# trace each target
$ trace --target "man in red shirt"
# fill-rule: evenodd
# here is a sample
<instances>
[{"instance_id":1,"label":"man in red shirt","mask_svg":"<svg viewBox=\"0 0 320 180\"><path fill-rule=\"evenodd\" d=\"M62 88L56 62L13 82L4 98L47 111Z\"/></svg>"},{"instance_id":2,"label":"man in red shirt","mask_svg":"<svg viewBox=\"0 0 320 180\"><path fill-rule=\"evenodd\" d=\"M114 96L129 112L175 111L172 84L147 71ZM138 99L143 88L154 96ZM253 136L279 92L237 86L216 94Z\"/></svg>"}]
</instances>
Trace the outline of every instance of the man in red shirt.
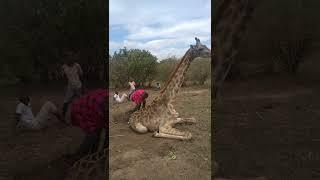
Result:
<instances>
[{"instance_id":1,"label":"man in red shirt","mask_svg":"<svg viewBox=\"0 0 320 180\"><path fill-rule=\"evenodd\" d=\"M90 91L86 94L76 99L70 104L70 108L67 116L66 121L71 123L72 125L80 127L86 134L85 138L80 146L79 150L73 155L78 158L91 152L97 151L99 140L100 134L105 127L106 129L106 99L108 94L106 89L98 89ZM106 140L105 138L104 146L106 146ZM108 133L104 134L107 136Z\"/></svg>"},{"instance_id":2,"label":"man in red shirt","mask_svg":"<svg viewBox=\"0 0 320 180\"><path fill-rule=\"evenodd\" d=\"M135 91L131 94L130 99L131 101L135 102L136 105L134 109L130 111L133 112L139 110L140 108L144 108L146 103L146 99L148 98L148 94L145 90L141 89Z\"/></svg>"}]
</instances>

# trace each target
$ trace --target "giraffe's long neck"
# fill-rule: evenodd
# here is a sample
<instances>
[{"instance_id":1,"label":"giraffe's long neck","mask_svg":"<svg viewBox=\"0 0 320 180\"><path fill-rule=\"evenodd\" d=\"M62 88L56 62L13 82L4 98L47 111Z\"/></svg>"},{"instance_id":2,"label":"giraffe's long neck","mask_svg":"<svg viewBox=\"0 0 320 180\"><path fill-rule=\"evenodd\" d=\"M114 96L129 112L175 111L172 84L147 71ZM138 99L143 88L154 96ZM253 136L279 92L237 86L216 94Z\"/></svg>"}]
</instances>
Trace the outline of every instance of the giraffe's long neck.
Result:
<instances>
[{"instance_id":1,"label":"giraffe's long neck","mask_svg":"<svg viewBox=\"0 0 320 180\"><path fill-rule=\"evenodd\" d=\"M179 91L179 90L182 85L187 71L190 65L192 59L191 55L190 50L188 50L174 70L166 84L160 93L162 94L162 98L165 98L166 102L168 103L172 101L176 96Z\"/></svg>"},{"instance_id":2,"label":"giraffe's long neck","mask_svg":"<svg viewBox=\"0 0 320 180\"><path fill-rule=\"evenodd\" d=\"M212 46L214 50L213 59L213 66L214 66L213 70L212 77L214 81L214 85L215 97L219 89L220 89L225 78L234 63L234 59L238 52L240 45L241 40L245 37L245 34L247 29L248 23L252 16L253 12L257 5L260 0L215 0L214 18L213 22L215 22L213 30L213 37Z\"/></svg>"}]
</instances>

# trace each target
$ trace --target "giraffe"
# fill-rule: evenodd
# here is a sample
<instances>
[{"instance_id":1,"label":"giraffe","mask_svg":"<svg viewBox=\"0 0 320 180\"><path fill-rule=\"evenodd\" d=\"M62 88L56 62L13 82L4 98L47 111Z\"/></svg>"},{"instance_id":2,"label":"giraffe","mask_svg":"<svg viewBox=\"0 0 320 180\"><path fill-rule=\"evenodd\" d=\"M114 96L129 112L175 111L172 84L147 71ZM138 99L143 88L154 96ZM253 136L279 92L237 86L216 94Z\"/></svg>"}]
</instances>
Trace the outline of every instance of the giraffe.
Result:
<instances>
[{"instance_id":1,"label":"giraffe","mask_svg":"<svg viewBox=\"0 0 320 180\"><path fill-rule=\"evenodd\" d=\"M106 159L107 149L102 150L104 151L98 151L94 153L89 154L83 157L79 160L75 162L71 168L70 167L69 173L65 179L66 180L93 180L106 179L106 175L107 173L105 163L106 165Z\"/></svg>"},{"instance_id":2,"label":"giraffe","mask_svg":"<svg viewBox=\"0 0 320 180\"><path fill-rule=\"evenodd\" d=\"M240 41L245 37L246 30L248 25L248 23L252 16L255 8L257 7L259 0L214 0L213 19L213 32L212 45L214 52L212 59L213 59L213 71L212 75L214 87L213 86L214 93L213 95L216 99L221 89L222 84L224 81L232 66L235 62L235 58L238 53L239 45Z\"/></svg>"},{"instance_id":3,"label":"giraffe","mask_svg":"<svg viewBox=\"0 0 320 180\"><path fill-rule=\"evenodd\" d=\"M96 152L88 154L83 157L75 162L69 170L67 176L64 180L95 180L106 179L107 172L106 168L108 149L104 146L106 139L106 130L102 130L102 132L100 135L100 141L98 146L98 150Z\"/></svg>"},{"instance_id":4,"label":"giraffe","mask_svg":"<svg viewBox=\"0 0 320 180\"><path fill-rule=\"evenodd\" d=\"M255 8L257 7L259 0L214 0L213 19L213 32L212 45L214 53L212 59L213 59L212 63L213 69L212 77L213 81L213 109L212 116L213 122L215 119L215 106L218 95L221 90L222 84L230 70L235 61L235 57L238 52L240 42L245 35L248 23L252 16ZM212 175L213 179L220 165L214 160L214 167Z\"/></svg>"},{"instance_id":5,"label":"giraffe","mask_svg":"<svg viewBox=\"0 0 320 180\"><path fill-rule=\"evenodd\" d=\"M183 118L179 117L179 113L174 109L173 102L176 97L183 82L187 71L191 63L195 58L200 57L211 57L211 50L201 43L199 39L195 37L196 45L190 45L190 47L180 61L173 72L171 74L169 79L166 83L164 87L160 92L158 96L146 107L135 112L130 116L129 121L129 125L135 132L142 133L146 133L149 131L154 132L153 136L156 137L169 138L182 140L186 140L191 139L192 136L190 132L184 132L174 128L173 126L178 123L195 123L196 119L192 117L190 118Z\"/></svg>"}]
</instances>

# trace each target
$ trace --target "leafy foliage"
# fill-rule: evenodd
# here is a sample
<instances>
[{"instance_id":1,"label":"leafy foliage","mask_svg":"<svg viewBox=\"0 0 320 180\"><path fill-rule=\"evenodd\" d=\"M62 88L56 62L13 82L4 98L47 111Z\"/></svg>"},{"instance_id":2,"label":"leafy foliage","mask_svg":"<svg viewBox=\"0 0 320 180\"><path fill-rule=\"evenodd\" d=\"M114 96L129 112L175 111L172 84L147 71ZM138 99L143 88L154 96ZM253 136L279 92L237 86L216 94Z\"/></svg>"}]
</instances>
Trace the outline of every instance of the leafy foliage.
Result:
<instances>
[{"instance_id":1,"label":"leafy foliage","mask_svg":"<svg viewBox=\"0 0 320 180\"><path fill-rule=\"evenodd\" d=\"M6 70L6 76L12 76L11 78L19 77L27 79L31 79L37 74L42 76L46 80L47 72L50 66L63 61L62 52L67 48L71 48L80 53L80 58L78 61L84 68L85 73L87 65L98 66L103 66L105 58L104 56L106 39L103 38L106 36L106 20L107 16L106 7L106 2L102 0L88 1L90 0L72 0L68 1L58 0L36 0L32 1L4 0L0 2L0 11L2 15L2 27L0 31L0 57L3 63L0 67L0 71Z\"/></svg>"},{"instance_id":2,"label":"leafy foliage","mask_svg":"<svg viewBox=\"0 0 320 180\"><path fill-rule=\"evenodd\" d=\"M195 84L204 85L204 84L209 77L211 77L211 60L208 58L197 58L199 59L195 59L191 64L189 69L187 73L187 80L191 81Z\"/></svg>"},{"instance_id":3,"label":"leafy foliage","mask_svg":"<svg viewBox=\"0 0 320 180\"><path fill-rule=\"evenodd\" d=\"M171 73L174 69L176 65L179 61L176 57L170 57L172 58L165 59L160 62L157 66L156 80L163 82L166 82L169 77Z\"/></svg>"},{"instance_id":4,"label":"leafy foliage","mask_svg":"<svg viewBox=\"0 0 320 180\"><path fill-rule=\"evenodd\" d=\"M114 86L119 87L124 87L128 81L131 76L136 82L143 82L152 81L156 72L157 58L149 52L145 50L133 49L127 50L125 47L117 52L116 51L110 61L110 72L111 82Z\"/></svg>"},{"instance_id":5,"label":"leafy foliage","mask_svg":"<svg viewBox=\"0 0 320 180\"><path fill-rule=\"evenodd\" d=\"M303 56L304 56L307 49L307 46L309 43L308 39L302 39L304 40L292 41L285 41L281 43L279 49L278 47L277 52L273 58L273 62L275 67L275 71L285 71L293 75L296 75L298 71L299 67L303 60Z\"/></svg>"}]
</instances>

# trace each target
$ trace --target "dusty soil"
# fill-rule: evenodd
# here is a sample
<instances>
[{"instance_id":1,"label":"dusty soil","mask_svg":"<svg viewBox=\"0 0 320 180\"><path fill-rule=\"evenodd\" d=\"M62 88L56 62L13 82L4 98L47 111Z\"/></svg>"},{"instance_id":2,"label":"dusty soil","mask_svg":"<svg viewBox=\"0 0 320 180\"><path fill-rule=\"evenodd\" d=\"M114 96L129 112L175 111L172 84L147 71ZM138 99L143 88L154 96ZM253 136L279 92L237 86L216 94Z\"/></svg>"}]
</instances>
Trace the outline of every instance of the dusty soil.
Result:
<instances>
[{"instance_id":1,"label":"dusty soil","mask_svg":"<svg viewBox=\"0 0 320 180\"><path fill-rule=\"evenodd\" d=\"M26 132L14 133L14 115L17 102L17 95L21 89L15 87L9 88L5 88L1 87L1 91L0 95L1 99L0 108L0 116L2 117L0 123L0 152L1 156L0 173L0 179L24 179L41 180L45 179L50 180L62 179L70 165L61 160L62 155L73 152L77 149L83 139L83 134L81 130L75 127L66 126L58 123L52 127L47 129L35 132ZM60 107L62 106L64 91L64 87L37 87L28 89L32 100L33 113L35 114L39 111L41 106L46 100L50 100Z\"/></svg>"},{"instance_id":2,"label":"dusty soil","mask_svg":"<svg viewBox=\"0 0 320 180\"><path fill-rule=\"evenodd\" d=\"M113 180L144 180L151 179L155 180L166 179L176 180L189 179L199 179L203 180L211 178L211 112L211 93L210 89L183 88L176 100L175 107L182 117L195 117L199 122L191 125L179 125L177 128L190 131L193 135L193 139L189 141L183 141L152 137L152 133L142 134L138 134L129 129L127 122L129 117L127 111L134 107L134 103L126 101L124 104L116 104L110 103L109 109L110 113L109 144L109 177ZM159 91L147 90L151 94L148 101L150 102Z\"/></svg>"},{"instance_id":3,"label":"dusty soil","mask_svg":"<svg viewBox=\"0 0 320 180\"><path fill-rule=\"evenodd\" d=\"M294 79L276 77L274 78L263 78L242 82L229 82L225 84L222 97L215 107L216 113L214 135L215 133L215 158L218 162L220 166L217 177L251 177L264 176L269 179L275 180L292 179L320 179L320 115L320 98L318 81L309 81Z\"/></svg>"}]
</instances>

